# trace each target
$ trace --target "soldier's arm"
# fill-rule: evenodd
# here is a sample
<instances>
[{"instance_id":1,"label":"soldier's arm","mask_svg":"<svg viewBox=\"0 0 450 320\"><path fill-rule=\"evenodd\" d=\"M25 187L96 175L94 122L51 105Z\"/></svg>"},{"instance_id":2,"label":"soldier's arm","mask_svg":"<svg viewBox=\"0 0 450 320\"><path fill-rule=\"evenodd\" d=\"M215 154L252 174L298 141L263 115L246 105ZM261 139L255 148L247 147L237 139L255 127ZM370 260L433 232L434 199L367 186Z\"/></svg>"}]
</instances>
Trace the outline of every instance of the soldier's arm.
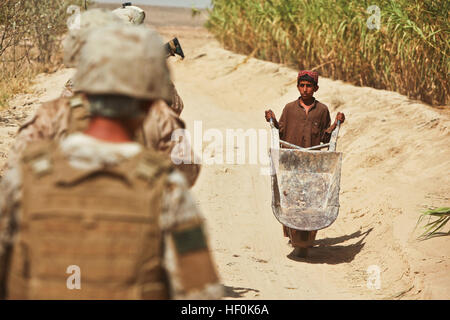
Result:
<instances>
[{"instance_id":1,"label":"soldier's arm","mask_svg":"<svg viewBox=\"0 0 450 320\"><path fill-rule=\"evenodd\" d=\"M0 185L0 299L5 299L7 294L7 287L6 289L8 266L9 266L13 243L13 240L17 230L19 214L21 193L21 174L19 169L17 166L13 166L5 174Z\"/></svg>"},{"instance_id":2,"label":"soldier's arm","mask_svg":"<svg viewBox=\"0 0 450 320\"><path fill-rule=\"evenodd\" d=\"M184 104L175 87L174 85L173 87L173 91L172 102L171 107L174 112L179 116L184 108Z\"/></svg>"},{"instance_id":3,"label":"soldier's arm","mask_svg":"<svg viewBox=\"0 0 450 320\"><path fill-rule=\"evenodd\" d=\"M172 133L178 129L185 129L185 124L166 103L161 100L153 104L145 121L143 127L145 139L147 146L152 148L157 151L162 152L172 157L172 151L178 142L172 139ZM190 153L189 158L192 162L189 164L182 164L176 165L177 169L184 174L189 186L193 185L198 177L200 170L200 165L194 163L194 153L190 145L183 149Z\"/></svg>"},{"instance_id":4,"label":"soldier's arm","mask_svg":"<svg viewBox=\"0 0 450 320\"><path fill-rule=\"evenodd\" d=\"M165 102L160 100L153 104L143 124L146 143L155 150L170 154L175 144L171 139L172 132L177 129L185 129L185 124Z\"/></svg>"},{"instance_id":5,"label":"soldier's arm","mask_svg":"<svg viewBox=\"0 0 450 320\"><path fill-rule=\"evenodd\" d=\"M183 176L176 171L169 176L169 189L163 197L163 208L160 221L163 230L164 256L164 263L170 285L171 299L220 299L223 295L223 287L219 281L215 266L210 252L203 218L195 204L194 200L190 194Z\"/></svg>"},{"instance_id":6,"label":"soldier's arm","mask_svg":"<svg viewBox=\"0 0 450 320\"><path fill-rule=\"evenodd\" d=\"M9 153L8 161L9 165L18 161L23 151L32 143L39 141L56 138L63 134L67 129L68 115L69 115L66 99L59 99L42 104L37 110L32 119L23 124L19 129L17 135Z\"/></svg>"}]
</instances>

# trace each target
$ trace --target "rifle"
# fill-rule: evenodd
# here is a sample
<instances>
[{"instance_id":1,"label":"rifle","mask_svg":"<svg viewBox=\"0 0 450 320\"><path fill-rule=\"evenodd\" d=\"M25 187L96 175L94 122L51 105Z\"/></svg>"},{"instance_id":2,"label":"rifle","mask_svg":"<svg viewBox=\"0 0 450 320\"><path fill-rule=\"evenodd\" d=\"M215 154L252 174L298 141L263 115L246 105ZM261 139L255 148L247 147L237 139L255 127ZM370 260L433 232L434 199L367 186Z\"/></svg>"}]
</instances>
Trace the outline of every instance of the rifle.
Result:
<instances>
[{"instance_id":1,"label":"rifle","mask_svg":"<svg viewBox=\"0 0 450 320\"><path fill-rule=\"evenodd\" d=\"M167 57L178 55L183 59L185 58L185 56L180 44L177 38L174 38L164 45L167 53Z\"/></svg>"}]
</instances>

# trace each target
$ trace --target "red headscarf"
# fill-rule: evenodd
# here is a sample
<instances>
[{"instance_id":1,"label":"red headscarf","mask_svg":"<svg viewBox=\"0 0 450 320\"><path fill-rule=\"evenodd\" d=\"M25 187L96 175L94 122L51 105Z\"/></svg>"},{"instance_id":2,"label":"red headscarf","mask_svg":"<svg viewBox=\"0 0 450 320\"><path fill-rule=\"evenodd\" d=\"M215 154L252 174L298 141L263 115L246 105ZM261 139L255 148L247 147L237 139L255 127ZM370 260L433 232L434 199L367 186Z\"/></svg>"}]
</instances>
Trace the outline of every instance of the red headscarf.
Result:
<instances>
[{"instance_id":1,"label":"red headscarf","mask_svg":"<svg viewBox=\"0 0 450 320\"><path fill-rule=\"evenodd\" d=\"M319 74L317 72L313 71L305 70L303 70L298 73L297 82L299 78L305 75L307 75L313 79L316 85L318 84L318 80Z\"/></svg>"}]
</instances>

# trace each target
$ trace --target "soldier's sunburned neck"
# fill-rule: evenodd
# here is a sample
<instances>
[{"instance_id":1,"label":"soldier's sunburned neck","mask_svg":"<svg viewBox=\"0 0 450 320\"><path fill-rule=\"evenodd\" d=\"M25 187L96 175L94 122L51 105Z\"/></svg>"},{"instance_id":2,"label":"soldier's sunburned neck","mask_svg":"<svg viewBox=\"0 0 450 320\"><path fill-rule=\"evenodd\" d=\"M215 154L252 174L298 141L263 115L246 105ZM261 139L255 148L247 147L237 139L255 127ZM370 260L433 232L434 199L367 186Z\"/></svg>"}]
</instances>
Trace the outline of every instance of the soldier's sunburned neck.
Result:
<instances>
[{"instance_id":1,"label":"soldier's sunburned neck","mask_svg":"<svg viewBox=\"0 0 450 320\"><path fill-rule=\"evenodd\" d=\"M86 134L97 139L102 140L109 142L123 143L124 142L132 142L132 129L127 126L127 124L120 120L102 117L93 117L90 122L87 129L83 132Z\"/></svg>"}]
</instances>

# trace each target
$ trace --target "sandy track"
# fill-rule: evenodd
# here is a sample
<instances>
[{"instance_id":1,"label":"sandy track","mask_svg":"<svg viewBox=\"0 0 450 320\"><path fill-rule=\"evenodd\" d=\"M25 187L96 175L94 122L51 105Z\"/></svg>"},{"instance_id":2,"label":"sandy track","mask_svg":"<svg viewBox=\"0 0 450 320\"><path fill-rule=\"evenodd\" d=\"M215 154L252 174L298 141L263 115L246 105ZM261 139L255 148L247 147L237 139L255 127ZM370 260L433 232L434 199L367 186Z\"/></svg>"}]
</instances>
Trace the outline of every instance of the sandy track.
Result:
<instances>
[{"instance_id":1,"label":"sandy track","mask_svg":"<svg viewBox=\"0 0 450 320\"><path fill-rule=\"evenodd\" d=\"M194 191L207 218L218 266L230 298L293 299L358 299L377 298L448 299L450 295L449 258L449 238L439 238L417 243L414 228L419 213L427 206L448 206L450 192L449 179L450 165L449 132L450 118L448 112L434 109L395 93L367 88L362 88L322 78L317 98L329 106L333 117L338 110L346 113L348 121L343 125L338 143L338 150L344 152L341 184L340 215L332 226L318 233L318 247L313 249L309 259L296 259L291 256L292 249L282 235L281 228L271 212L271 195L269 178L260 174L260 165L215 165L205 166ZM193 40L189 32L177 29L180 40L188 53L188 59L172 63L178 90L187 104L183 115L192 134L195 120L202 120L204 133L209 127L219 129L225 138L225 129L268 129L263 117L264 106L270 106L279 117L284 104L298 97L295 85L296 71L271 63L250 59L244 64L246 57L226 51L206 33L200 40L201 32L197 31ZM377 265L381 272L381 290L367 289L367 267ZM175 30L161 29L164 35L170 36ZM208 141L202 147L207 151Z\"/></svg>"},{"instance_id":2,"label":"sandy track","mask_svg":"<svg viewBox=\"0 0 450 320\"><path fill-rule=\"evenodd\" d=\"M321 78L317 98L329 106L333 118L338 110L346 113L347 121L342 127L337 150L344 153L342 173L339 217L332 226L319 232L317 244L308 259L298 259L291 256L292 249L282 235L281 227L272 214L270 205L271 197L269 176L260 175L260 165L244 164L205 165L193 192L206 218L213 252L228 298L263 299L450 299L450 237L441 237L422 242L416 242L413 230L420 211L429 206L448 206L450 191L449 175L450 167L450 117L447 111L434 109L391 92L356 87L340 82ZM225 135L225 129L268 129L263 117L263 110L269 105L279 117L284 104L297 98L295 83L296 71L276 64L250 59L244 64L245 57L225 50L203 29L189 27L163 28L159 29L166 38L178 36L188 57L183 61L171 61L172 69L177 88L186 105L182 115L193 135L194 121L202 121L203 132L211 128L217 129ZM65 69L55 74L39 76L37 80L38 94L18 96L11 103L11 109L2 112L0 125L1 143L0 151L5 158L18 124L30 115L40 102L56 97L73 70ZM377 265L381 271L381 288L373 291L367 288L367 267ZM208 154L208 142L203 142L202 149ZM246 151L235 148L237 153Z\"/></svg>"}]
</instances>

